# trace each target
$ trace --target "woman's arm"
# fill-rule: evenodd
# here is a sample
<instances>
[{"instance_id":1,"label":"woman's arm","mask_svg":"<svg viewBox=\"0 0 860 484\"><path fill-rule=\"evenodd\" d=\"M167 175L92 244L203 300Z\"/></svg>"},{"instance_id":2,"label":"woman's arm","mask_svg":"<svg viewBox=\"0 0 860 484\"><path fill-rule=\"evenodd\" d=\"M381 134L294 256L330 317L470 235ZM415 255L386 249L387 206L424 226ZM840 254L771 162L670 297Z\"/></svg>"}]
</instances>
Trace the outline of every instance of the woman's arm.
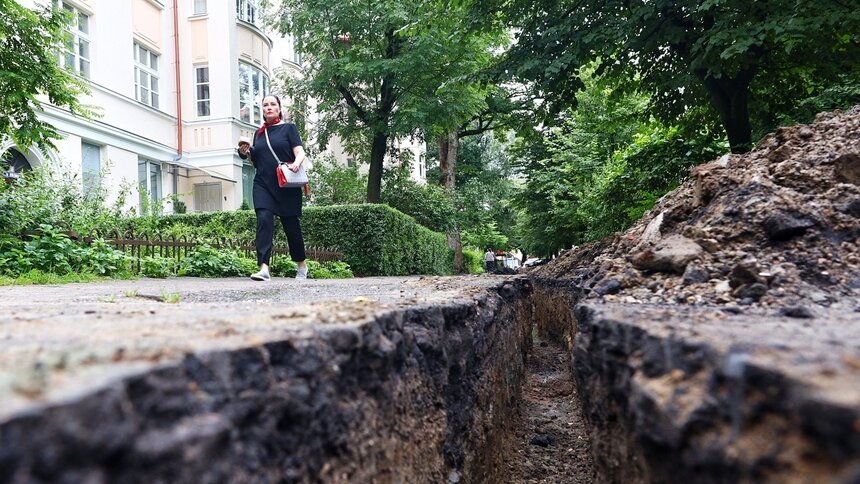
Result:
<instances>
[{"instance_id":1,"label":"woman's arm","mask_svg":"<svg viewBox=\"0 0 860 484\"><path fill-rule=\"evenodd\" d=\"M302 145L297 146L293 147L293 152L295 157L295 161L287 166L292 172L297 172L302 164L306 160L306 155Z\"/></svg>"}]
</instances>

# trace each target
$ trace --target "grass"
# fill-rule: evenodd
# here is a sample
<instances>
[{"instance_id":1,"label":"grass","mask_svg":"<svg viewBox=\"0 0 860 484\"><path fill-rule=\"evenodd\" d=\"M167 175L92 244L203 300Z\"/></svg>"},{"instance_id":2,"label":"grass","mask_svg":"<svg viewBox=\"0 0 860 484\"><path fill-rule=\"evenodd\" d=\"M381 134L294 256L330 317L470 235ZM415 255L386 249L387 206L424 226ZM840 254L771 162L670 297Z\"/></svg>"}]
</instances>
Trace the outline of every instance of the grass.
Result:
<instances>
[{"instance_id":1,"label":"grass","mask_svg":"<svg viewBox=\"0 0 860 484\"><path fill-rule=\"evenodd\" d=\"M36 285L61 284L91 282L105 278L88 273L80 274L75 273L73 274L60 275L49 273L45 273L38 270L34 270L14 278L6 277L0 277L0 286L23 285Z\"/></svg>"},{"instance_id":2,"label":"grass","mask_svg":"<svg viewBox=\"0 0 860 484\"><path fill-rule=\"evenodd\" d=\"M181 297L180 293L176 292L177 293L162 293L161 299L163 303L176 304L180 302Z\"/></svg>"}]
</instances>

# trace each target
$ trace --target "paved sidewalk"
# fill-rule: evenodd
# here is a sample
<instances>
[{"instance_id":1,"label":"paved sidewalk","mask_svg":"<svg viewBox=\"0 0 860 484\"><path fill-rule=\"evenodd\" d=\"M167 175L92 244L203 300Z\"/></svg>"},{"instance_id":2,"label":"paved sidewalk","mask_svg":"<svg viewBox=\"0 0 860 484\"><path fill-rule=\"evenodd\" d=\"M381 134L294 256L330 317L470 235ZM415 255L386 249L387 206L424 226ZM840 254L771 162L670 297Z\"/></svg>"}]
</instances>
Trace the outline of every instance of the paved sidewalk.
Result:
<instances>
[{"instance_id":1,"label":"paved sidewalk","mask_svg":"<svg viewBox=\"0 0 860 484\"><path fill-rule=\"evenodd\" d=\"M201 279L197 278L146 279L62 285L0 287L0 422L29 406L57 402L86 393L111 380L180 359L187 353L247 346L301 334L321 325L358 323L381 311L441 301L451 301L502 283L505 278L493 276L421 277L416 276L303 281L277 278L265 283L242 278Z\"/></svg>"}]
</instances>

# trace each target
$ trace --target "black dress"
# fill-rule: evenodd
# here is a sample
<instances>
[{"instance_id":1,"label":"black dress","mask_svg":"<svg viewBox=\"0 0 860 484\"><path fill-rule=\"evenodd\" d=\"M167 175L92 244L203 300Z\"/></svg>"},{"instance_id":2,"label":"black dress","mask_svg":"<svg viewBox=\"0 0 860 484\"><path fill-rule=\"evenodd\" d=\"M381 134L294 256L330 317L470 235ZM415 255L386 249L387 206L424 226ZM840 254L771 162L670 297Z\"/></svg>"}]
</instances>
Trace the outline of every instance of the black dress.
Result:
<instances>
[{"instance_id":1,"label":"black dress","mask_svg":"<svg viewBox=\"0 0 860 484\"><path fill-rule=\"evenodd\" d=\"M265 133L255 137L250 154L256 170L253 185L253 197L255 209L268 209L278 216L301 216L302 206L302 187L278 187L276 170L278 163L267 145ZM297 127L291 123L285 123L268 127L267 129L272 148L280 160L290 163L296 159L292 149L296 146L303 146Z\"/></svg>"}]
</instances>

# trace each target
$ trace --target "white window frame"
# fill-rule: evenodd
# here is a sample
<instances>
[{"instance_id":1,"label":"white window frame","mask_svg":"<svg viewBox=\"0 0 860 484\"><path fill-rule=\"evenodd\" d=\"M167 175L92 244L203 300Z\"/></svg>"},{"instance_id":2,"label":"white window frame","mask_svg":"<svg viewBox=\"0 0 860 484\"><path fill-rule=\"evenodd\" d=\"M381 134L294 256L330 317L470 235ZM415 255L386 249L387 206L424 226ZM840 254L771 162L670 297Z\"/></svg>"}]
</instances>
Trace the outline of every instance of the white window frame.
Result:
<instances>
[{"instance_id":1,"label":"white window frame","mask_svg":"<svg viewBox=\"0 0 860 484\"><path fill-rule=\"evenodd\" d=\"M243 21L256 25L259 18L259 8L257 0L236 0L236 4L237 18Z\"/></svg>"},{"instance_id":2,"label":"white window frame","mask_svg":"<svg viewBox=\"0 0 860 484\"><path fill-rule=\"evenodd\" d=\"M68 30L68 36L62 48L62 53L59 57L58 61L60 66L68 69L74 72L81 77L89 79L91 72L91 40L90 36L91 16L80 10L74 6L65 2L61 2L61 7L71 14L73 18Z\"/></svg>"},{"instance_id":3,"label":"white window frame","mask_svg":"<svg viewBox=\"0 0 860 484\"><path fill-rule=\"evenodd\" d=\"M194 73L195 85L196 111L198 117L207 117L211 115L211 97L210 76L209 65L199 65L195 67ZM201 82L201 71L205 71L205 80Z\"/></svg>"},{"instance_id":4,"label":"white window frame","mask_svg":"<svg viewBox=\"0 0 860 484\"><path fill-rule=\"evenodd\" d=\"M101 181L102 155L102 146L86 141L82 140L81 145L81 164L82 184L84 196L91 196L92 192L100 187ZM98 157L94 160L90 159L86 156L89 153L96 153ZM94 161L94 166L87 166Z\"/></svg>"},{"instance_id":5,"label":"white window frame","mask_svg":"<svg viewBox=\"0 0 860 484\"><path fill-rule=\"evenodd\" d=\"M136 41L133 44L134 66L135 98L140 102L159 110L158 69L158 64L159 56Z\"/></svg>"},{"instance_id":6,"label":"white window frame","mask_svg":"<svg viewBox=\"0 0 860 484\"><path fill-rule=\"evenodd\" d=\"M261 70L249 64L243 62L239 62L239 106L240 120L255 125L259 125L263 123L263 118L260 105L264 96L268 94L269 82L268 76ZM242 113L243 108L247 108L248 117Z\"/></svg>"},{"instance_id":7,"label":"white window frame","mask_svg":"<svg viewBox=\"0 0 860 484\"><path fill-rule=\"evenodd\" d=\"M193 15L203 15L207 14L207 0L193 0Z\"/></svg>"},{"instance_id":8,"label":"white window frame","mask_svg":"<svg viewBox=\"0 0 860 484\"><path fill-rule=\"evenodd\" d=\"M139 207L141 214L144 214L144 204L145 194L149 197L148 201L150 208L153 212L159 212L161 206L160 202L163 195L163 172L161 163L143 158L139 158L138 163L138 175L140 206ZM153 187L153 177L156 184Z\"/></svg>"}]
</instances>

